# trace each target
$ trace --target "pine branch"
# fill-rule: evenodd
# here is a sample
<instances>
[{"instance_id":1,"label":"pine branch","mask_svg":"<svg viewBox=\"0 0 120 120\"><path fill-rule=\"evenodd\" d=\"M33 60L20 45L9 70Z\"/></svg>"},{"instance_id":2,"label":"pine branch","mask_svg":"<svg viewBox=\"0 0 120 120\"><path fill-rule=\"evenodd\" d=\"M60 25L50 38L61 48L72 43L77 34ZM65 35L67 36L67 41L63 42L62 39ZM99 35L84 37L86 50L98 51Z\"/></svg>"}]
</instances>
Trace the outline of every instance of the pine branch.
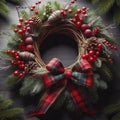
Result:
<instances>
[{"instance_id":1,"label":"pine branch","mask_svg":"<svg viewBox=\"0 0 120 120\"><path fill-rule=\"evenodd\" d=\"M109 114L115 113L120 111L120 104L115 104L108 106L104 109L104 113Z\"/></svg>"},{"instance_id":2,"label":"pine branch","mask_svg":"<svg viewBox=\"0 0 120 120\"><path fill-rule=\"evenodd\" d=\"M41 79L43 78L36 76L38 77L29 77L25 78L25 79L22 86L20 90L20 94L23 95L32 94L36 94L40 92L43 88L43 83Z\"/></svg>"},{"instance_id":3,"label":"pine branch","mask_svg":"<svg viewBox=\"0 0 120 120\"><path fill-rule=\"evenodd\" d=\"M38 68L32 72L34 72L34 74L39 75L43 74L47 72L48 72L46 68L38 67L40 68Z\"/></svg>"},{"instance_id":4,"label":"pine branch","mask_svg":"<svg viewBox=\"0 0 120 120\"><path fill-rule=\"evenodd\" d=\"M5 119L19 115L21 113L23 113L23 109L21 108L13 108L5 110L4 110L0 112L0 119Z\"/></svg>"},{"instance_id":5,"label":"pine branch","mask_svg":"<svg viewBox=\"0 0 120 120\"><path fill-rule=\"evenodd\" d=\"M97 11L99 13L104 13L108 11L113 5L115 2L115 0L100 0L99 5Z\"/></svg>"},{"instance_id":6,"label":"pine branch","mask_svg":"<svg viewBox=\"0 0 120 120\"><path fill-rule=\"evenodd\" d=\"M12 87L19 82L20 78L15 76L12 74L11 75L10 74L6 80L7 84L9 84L10 87Z\"/></svg>"},{"instance_id":7,"label":"pine branch","mask_svg":"<svg viewBox=\"0 0 120 120\"><path fill-rule=\"evenodd\" d=\"M8 7L5 3L5 0L0 0L0 13L8 13L9 12L9 8Z\"/></svg>"},{"instance_id":8,"label":"pine branch","mask_svg":"<svg viewBox=\"0 0 120 120\"><path fill-rule=\"evenodd\" d=\"M12 105L12 101L10 100L6 100L2 102L0 102L0 110L6 109L10 106Z\"/></svg>"},{"instance_id":9,"label":"pine branch","mask_svg":"<svg viewBox=\"0 0 120 120\"><path fill-rule=\"evenodd\" d=\"M94 4L99 2L99 0L92 0L92 4L93 2Z\"/></svg>"},{"instance_id":10,"label":"pine branch","mask_svg":"<svg viewBox=\"0 0 120 120\"><path fill-rule=\"evenodd\" d=\"M120 24L120 5L118 8L117 6L115 7L114 8L113 21L118 24Z\"/></svg>"},{"instance_id":11,"label":"pine branch","mask_svg":"<svg viewBox=\"0 0 120 120\"><path fill-rule=\"evenodd\" d=\"M12 60L14 58L10 55L6 53L8 52L5 52L8 50L3 50L1 51L0 52L0 59L1 59L5 60L3 59L8 60Z\"/></svg>"}]
</instances>

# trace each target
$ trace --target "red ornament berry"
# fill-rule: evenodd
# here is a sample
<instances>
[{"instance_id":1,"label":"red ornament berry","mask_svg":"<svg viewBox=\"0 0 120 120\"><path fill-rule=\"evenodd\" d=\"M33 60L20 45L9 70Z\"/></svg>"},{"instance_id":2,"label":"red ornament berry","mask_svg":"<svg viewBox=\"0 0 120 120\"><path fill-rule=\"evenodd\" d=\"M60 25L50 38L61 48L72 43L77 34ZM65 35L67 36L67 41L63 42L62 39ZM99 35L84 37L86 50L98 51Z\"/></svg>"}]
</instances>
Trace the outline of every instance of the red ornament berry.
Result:
<instances>
[{"instance_id":1,"label":"red ornament berry","mask_svg":"<svg viewBox=\"0 0 120 120\"><path fill-rule=\"evenodd\" d=\"M81 27L82 32L83 31L89 28L88 24L82 24Z\"/></svg>"},{"instance_id":2,"label":"red ornament berry","mask_svg":"<svg viewBox=\"0 0 120 120\"><path fill-rule=\"evenodd\" d=\"M99 47L101 49L103 46L100 42L98 45L98 49Z\"/></svg>"},{"instance_id":3,"label":"red ornament berry","mask_svg":"<svg viewBox=\"0 0 120 120\"><path fill-rule=\"evenodd\" d=\"M38 3L39 5L41 2L41 0L39 0Z\"/></svg>"},{"instance_id":4,"label":"red ornament berry","mask_svg":"<svg viewBox=\"0 0 120 120\"><path fill-rule=\"evenodd\" d=\"M75 18L71 21L76 24L77 20Z\"/></svg>"},{"instance_id":5,"label":"red ornament berry","mask_svg":"<svg viewBox=\"0 0 120 120\"><path fill-rule=\"evenodd\" d=\"M15 71L14 72L14 76L18 76L19 75L19 71L17 70Z\"/></svg>"},{"instance_id":6,"label":"red ornament berry","mask_svg":"<svg viewBox=\"0 0 120 120\"><path fill-rule=\"evenodd\" d=\"M68 9L68 13L72 13L72 9Z\"/></svg>"},{"instance_id":7,"label":"red ornament berry","mask_svg":"<svg viewBox=\"0 0 120 120\"><path fill-rule=\"evenodd\" d=\"M87 9L84 5L82 8L82 10L86 10Z\"/></svg>"},{"instance_id":8,"label":"red ornament berry","mask_svg":"<svg viewBox=\"0 0 120 120\"><path fill-rule=\"evenodd\" d=\"M24 77L25 73L24 74L23 72L19 74L19 77Z\"/></svg>"},{"instance_id":9,"label":"red ornament berry","mask_svg":"<svg viewBox=\"0 0 120 120\"><path fill-rule=\"evenodd\" d=\"M25 21L24 24L26 25L30 22L27 21Z\"/></svg>"},{"instance_id":10,"label":"red ornament berry","mask_svg":"<svg viewBox=\"0 0 120 120\"><path fill-rule=\"evenodd\" d=\"M30 19L29 24L32 25L33 23L32 19L31 21Z\"/></svg>"},{"instance_id":11,"label":"red ornament berry","mask_svg":"<svg viewBox=\"0 0 120 120\"><path fill-rule=\"evenodd\" d=\"M33 11L35 9L31 7L30 10L31 11Z\"/></svg>"},{"instance_id":12,"label":"red ornament berry","mask_svg":"<svg viewBox=\"0 0 120 120\"><path fill-rule=\"evenodd\" d=\"M82 14L86 14L86 10L82 10Z\"/></svg>"},{"instance_id":13,"label":"red ornament berry","mask_svg":"<svg viewBox=\"0 0 120 120\"><path fill-rule=\"evenodd\" d=\"M85 54L83 54L82 57L84 59L86 59L87 58Z\"/></svg>"},{"instance_id":14,"label":"red ornament berry","mask_svg":"<svg viewBox=\"0 0 120 120\"><path fill-rule=\"evenodd\" d=\"M39 13L38 9L37 11L36 9L35 14L38 15Z\"/></svg>"},{"instance_id":15,"label":"red ornament berry","mask_svg":"<svg viewBox=\"0 0 120 120\"><path fill-rule=\"evenodd\" d=\"M90 57L89 60L90 62L94 62L95 59L92 57Z\"/></svg>"},{"instance_id":16,"label":"red ornament berry","mask_svg":"<svg viewBox=\"0 0 120 120\"><path fill-rule=\"evenodd\" d=\"M20 23L18 23L17 26L18 28L22 28L22 24Z\"/></svg>"},{"instance_id":17,"label":"red ornament berry","mask_svg":"<svg viewBox=\"0 0 120 120\"><path fill-rule=\"evenodd\" d=\"M81 23L83 22L83 18L81 16L79 19Z\"/></svg>"},{"instance_id":18,"label":"red ornament berry","mask_svg":"<svg viewBox=\"0 0 120 120\"><path fill-rule=\"evenodd\" d=\"M96 55L99 56L100 54L100 52L98 51L96 51Z\"/></svg>"},{"instance_id":19,"label":"red ornament berry","mask_svg":"<svg viewBox=\"0 0 120 120\"><path fill-rule=\"evenodd\" d=\"M101 28L97 27L93 29L93 33L94 35L98 35L100 33L100 29Z\"/></svg>"},{"instance_id":20,"label":"red ornament berry","mask_svg":"<svg viewBox=\"0 0 120 120\"><path fill-rule=\"evenodd\" d=\"M113 63L113 60L110 58L107 60L111 63Z\"/></svg>"},{"instance_id":21,"label":"red ornament berry","mask_svg":"<svg viewBox=\"0 0 120 120\"><path fill-rule=\"evenodd\" d=\"M15 65L16 63L13 59L11 62L11 65Z\"/></svg>"},{"instance_id":22,"label":"red ornament berry","mask_svg":"<svg viewBox=\"0 0 120 120\"><path fill-rule=\"evenodd\" d=\"M32 8L35 9L35 6L33 4Z\"/></svg>"},{"instance_id":23,"label":"red ornament berry","mask_svg":"<svg viewBox=\"0 0 120 120\"><path fill-rule=\"evenodd\" d=\"M30 27L25 28L28 30L26 31L30 31Z\"/></svg>"},{"instance_id":24,"label":"red ornament berry","mask_svg":"<svg viewBox=\"0 0 120 120\"><path fill-rule=\"evenodd\" d=\"M17 33L18 31L18 29L14 29L14 32Z\"/></svg>"},{"instance_id":25,"label":"red ornament berry","mask_svg":"<svg viewBox=\"0 0 120 120\"><path fill-rule=\"evenodd\" d=\"M75 4L75 0L71 0L72 5L74 2Z\"/></svg>"},{"instance_id":26,"label":"red ornament berry","mask_svg":"<svg viewBox=\"0 0 120 120\"><path fill-rule=\"evenodd\" d=\"M81 26L81 22L77 22L76 24L79 28Z\"/></svg>"},{"instance_id":27,"label":"red ornament berry","mask_svg":"<svg viewBox=\"0 0 120 120\"><path fill-rule=\"evenodd\" d=\"M16 60L19 60L20 58L19 54L18 56L17 54L15 57Z\"/></svg>"},{"instance_id":28,"label":"red ornament berry","mask_svg":"<svg viewBox=\"0 0 120 120\"><path fill-rule=\"evenodd\" d=\"M11 54L11 50L7 50L7 54Z\"/></svg>"},{"instance_id":29,"label":"red ornament berry","mask_svg":"<svg viewBox=\"0 0 120 120\"><path fill-rule=\"evenodd\" d=\"M25 64L20 64L19 67L20 69L24 69L25 68Z\"/></svg>"},{"instance_id":30,"label":"red ornament berry","mask_svg":"<svg viewBox=\"0 0 120 120\"><path fill-rule=\"evenodd\" d=\"M79 17L78 13L77 15L76 13L74 16L75 19L78 19Z\"/></svg>"},{"instance_id":31,"label":"red ornament berry","mask_svg":"<svg viewBox=\"0 0 120 120\"><path fill-rule=\"evenodd\" d=\"M81 9L77 9L77 14L80 14L81 13Z\"/></svg>"},{"instance_id":32,"label":"red ornament berry","mask_svg":"<svg viewBox=\"0 0 120 120\"><path fill-rule=\"evenodd\" d=\"M92 35L92 31L90 29L86 29L84 33L87 37L90 37Z\"/></svg>"},{"instance_id":33,"label":"red ornament berry","mask_svg":"<svg viewBox=\"0 0 120 120\"><path fill-rule=\"evenodd\" d=\"M18 33L22 35L23 33L23 31L22 30L18 30Z\"/></svg>"},{"instance_id":34,"label":"red ornament berry","mask_svg":"<svg viewBox=\"0 0 120 120\"><path fill-rule=\"evenodd\" d=\"M32 52L33 52L34 48L33 45L27 45L26 48L27 51Z\"/></svg>"},{"instance_id":35,"label":"red ornament berry","mask_svg":"<svg viewBox=\"0 0 120 120\"><path fill-rule=\"evenodd\" d=\"M25 43L28 44L33 44L33 40L32 37L28 37L25 39Z\"/></svg>"},{"instance_id":36,"label":"red ornament berry","mask_svg":"<svg viewBox=\"0 0 120 120\"><path fill-rule=\"evenodd\" d=\"M23 18L19 18L19 22L23 22L24 21Z\"/></svg>"},{"instance_id":37,"label":"red ornament berry","mask_svg":"<svg viewBox=\"0 0 120 120\"><path fill-rule=\"evenodd\" d=\"M60 11L61 15L64 15L65 11L63 10Z\"/></svg>"},{"instance_id":38,"label":"red ornament berry","mask_svg":"<svg viewBox=\"0 0 120 120\"><path fill-rule=\"evenodd\" d=\"M92 49L90 52L89 50L89 55L92 56L94 55L94 51Z\"/></svg>"}]
</instances>

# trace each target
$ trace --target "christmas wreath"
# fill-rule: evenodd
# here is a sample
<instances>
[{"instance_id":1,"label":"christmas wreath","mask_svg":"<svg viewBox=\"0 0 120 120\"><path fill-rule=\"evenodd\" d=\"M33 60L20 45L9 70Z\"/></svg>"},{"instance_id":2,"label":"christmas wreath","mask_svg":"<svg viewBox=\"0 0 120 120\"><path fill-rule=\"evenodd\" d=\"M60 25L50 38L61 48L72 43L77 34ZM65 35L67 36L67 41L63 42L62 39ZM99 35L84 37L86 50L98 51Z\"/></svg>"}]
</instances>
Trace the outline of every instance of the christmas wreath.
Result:
<instances>
[{"instance_id":1,"label":"christmas wreath","mask_svg":"<svg viewBox=\"0 0 120 120\"><path fill-rule=\"evenodd\" d=\"M66 103L66 107L71 110L75 109L79 109L81 113L86 113L91 115L97 112L96 108L96 104L99 99L99 95L98 90L107 88L113 76L114 66L115 66L114 61L112 58L112 50L117 50L114 40L107 34L105 34L107 27L104 26L100 17L96 16L94 12L85 7L80 8L72 5L77 0L71 0L68 4L63 6L56 2L49 2L41 7L40 8L41 1L36 2L34 6L27 6L30 12L28 12L22 8L17 7L19 18L19 23L13 26L14 35L10 36L11 40L8 44L9 50L1 52L1 58L5 58L10 61L10 66L9 66L13 73L8 77L7 82L12 85L21 84L20 94L25 95L33 95L40 94L40 99L39 104L35 111L30 112L29 116L31 117L45 114L53 105L56 106L63 105L61 104ZM73 39L77 43L78 47L78 55L73 64L67 67L64 67L59 59L54 58L47 64L45 64L41 57L41 52L40 50L42 42L48 37L58 33L62 35L68 36Z\"/></svg>"}]
</instances>

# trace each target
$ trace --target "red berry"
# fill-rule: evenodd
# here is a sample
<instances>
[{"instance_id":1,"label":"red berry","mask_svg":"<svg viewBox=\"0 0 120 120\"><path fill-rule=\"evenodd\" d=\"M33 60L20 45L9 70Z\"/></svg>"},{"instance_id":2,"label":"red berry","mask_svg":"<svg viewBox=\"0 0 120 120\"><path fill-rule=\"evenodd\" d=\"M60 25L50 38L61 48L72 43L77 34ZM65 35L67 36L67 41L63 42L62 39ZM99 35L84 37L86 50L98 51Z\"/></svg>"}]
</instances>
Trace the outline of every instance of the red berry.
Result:
<instances>
[{"instance_id":1,"label":"red berry","mask_svg":"<svg viewBox=\"0 0 120 120\"><path fill-rule=\"evenodd\" d=\"M72 13L72 9L68 9L68 12L71 13Z\"/></svg>"},{"instance_id":2,"label":"red berry","mask_svg":"<svg viewBox=\"0 0 120 120\"><path fill-rule=\"evenodd\" d=\"M77 22L76 24L79 28L81 26L81 22Z\"/></svg>"},{"instance_id":3,"label":"red berry","mask_svg":"<svg viewBox=\"0 0 120 120\"><path fill-rule=\"evenodd\" d=\"M111 63L113 63L113 60L110 58L107 60Z\"/></svg>"},{"instance_id":4,"label":"red berry","mask_svg":"<svg viewBox=\"0 0 120 120\"><path fill-rule=\"evenodd\" d=\"M32 52L33 52L34 48L33 45L27 45L26 48L27 51Z\"/></svg>"},{"instance_id":5,"label":"red berry","mask_svg":"<svg viewBox=\"0 0 120 120\"><path fill-rule=\"evenodd\" d=\"M30 10L31 11L33 11L35 9L31 7Z\"/></svg>"},{"instance_id":6,"label":"red berry","mask_svg":"<svg viewBox=\"0 0 120 120\"><path fill-rule=\"evenodd\" d=\"M20 69L24 69L25 68L25 64L20 64L19 67Z\"/></svg>"},{"instance_id":7,"label":"red berry","mask_svg":"<svg viewBox=\"0 0 120 120\"><path fill-rule=\"evenodd\" d=\"M32 37L28 37L25 39L25 43L28 44L33 44L33 40Z\"/></svg>"},{"instance_id":8,"label":"red berry","mask_svg":"<svg viewBox=\"0 0 120 120\"><path fill-rule=\"evenodd\" d=\"M82 8L82 10L86 10L87 9L84 5Z\"/></svg>"},{"instance_id":9,"label":"red berry","mask_svg":"<svg viewBox=\"0 0 120 120\"><path fill-rule=\"evenodd\" d=\"M25 28L28 30L26 31L30 31L30 27Z\"/></svg>"},{"instance_id":10,"label":"red berry","mask_svg":"<svg viewBox=\"0 0 120 120\"><path fill-rule=\"evenodd\" d=\"M97 27L93 29L93 33L94 35L98 35L100 33L100 29L101 28Z\"/></svg>"},{"instance_id":11,"label":"red berry","mask_svg":"<svg viewBox=\"0 0 120 120\"><path fill-rule=\"evenodd\" d=\"M23 18L19 18L19 22L23 22Z\"/></svg>"},{"instance_id":12,"label":"red berry","mask_svg":"<svg viewBox=\"0 0 120 120\"><path fill-rule=\"evenodd\" d=\"M32 19L31 21L30 19L29 24L32 25L33 23Z\"/></svg>"},{"instance_id":13,"label":"red berry","mask_svg":"<svg viewBox=\"0 0 120 120\"><path fill-rule=\"evenodd\" d=\"M39 0L38 3L39 5L41 2L41 0Z\"/></svg>"},{"instance_id":14,"label":"red berry","mask_svg":"<svg viewBox=\"0 0 120 120\"><path fill-rule=\"evenodd\" d=\"M29 21L32 21L34 19L30 18L29 17Z\"/></svg>"},{"instance_id":15,"label":"red berry","mask_svg":"<svg viewBox=\"0 0 120 120\"><path fill-rule=\"evenodd\" d=\"M17 33L18 31L18 29L14 29L14 32Z\"/></svg>"},{"instance_id":16,"label":"red berry","mask_svg":"<svg viewBox=\"0 0 120 120\"><path fill-rule=\"evenodd\" d=\"M7 54L11 54L11 50L7 50Z\"/></svg>"},{"instance_id":17,"label":"red berry","mask_svg":"<svg viewBox=\"0 0 120 120\"><path fill-rule=\"evenodd\" d=\"M87 37L90 37L92 35L92 31L90 29L86 29L84 33Z\"/></svg>"},{"instance_id":18,"label":"red berry","mask_svg":"<svg viewBox=\"0 0 120 120\"><path fill-rule=\"evenodd\" d=\"M84 59L86 59L87 58L85 54L83 54L82 57Z\"/></svg>"},{"instance_id":19,"label":"red berry","mask_svg":"<svg viewBox=\"0 0 120 120\"><path fill-rule=\"evenodd\" d=\"M79 19L81 23L83 22L83 18L81 16Z\"/></svg>"},{"instance_id":20,"label":"red berry","mask_svg":"<svg viewBox=\"0 0 120 120\"><path fill-rule=\"evenodd\" d=\"M16 63L13 59L11 62L11 65L15 65Z\"/></svg>"},{"instance_id":21,"label":"red berry","mask_svg":"<svg viewBox=\"0 0 120 120\"><path fill-rule=\"evenodd\" d=\"M100 54L100 52L98 51L96 51L96 55L99 56Z\"/></svg>"},{"instance_id":22,"label":"red berry","mask_svg":"<svg viewBox=\"0 0 120 120\"><path fill-rule=\"evenodd\" d=\"M86 14L86 10L82 10L82 14Z\"/></svg>"},{"instance_id":23,"label":"red berry","mask_svg":"<svg viewBox=\"0 0 120 120\"><path fill-rule=\"evenodd\" d=\"M74 2L75 4L75 0L71 0L72 5Z\"/></svg>"},{"instance_id":24,"label":"red berry","mask_svg":"<svg viewBox=\"0 0 120 120\"><path fill-rule=\"evenodd\" d=\"M90 62L94 62L95 59L92 57L90 57L89 60Z\"/></svg>"},{"instance_id":25,"label":"red berry","mask_svg":"<svg viewBox=\"0 0 120 120\"><path fill-rule=\"evenodd\" d=\"M77 14L80 14L81 13L81 9L77 9Z\"/></svg>"},{"instance_id":26,"label":"red berry","mask_svg":"<svg viewBox=\"0 0 120 120\"><path fill-rule=\"evenodd\" d=\"M13 55L15 55L16 51L14 50L12 50L11 53Z\"/></svg>"},{"instance_id":27,"label":"red berry","mask_svg":"<svg viewBox=\"0 0 120 120\"><path fill-rule=\"evenodd\" d=\"M100 42L98 45L98 49L99 47L101 49L103 46Z\"/></svg>"},{"instance_id":28,"label":"red berry","mask_svg":"<svg viewBox=\"0 0 120 120\"><path fill-rule=\"evenodd\" d=\"M61 15L64 15L65 11L64 13L64 10L61 10L60 14L61 12Z\"/></svg>"},{"instance_id":29,"label":"red berry","mask_svg":"<svg viewBox=\"0 0 120 120\"><path fill-rule=\"evenodd\" d=\"M32 6L33 9L35 9L35 6Z\"/></svg>"},{"instance_id":30,"label":"red berry","mask_svg":"<svg viewBox=\"0 0 120 120\"><path fill-rule=\"evenodd\" d=\"M92 49L90 52L89 50L89 55L92 56L94 55L94 51Z\"/></svg>"},{"instance_id":31,"label":"red berry","mask_svg":"<svg viewBox=\"0 0 120 120\"><path fill-rule=\"evenodd\" d=\"M103 40L104 45L107 41L108 40Z\"/></svg>"},{"instance_id":32,"label":"red berry","mask_svg":"<svg viewBox=\"0 0 120 120\"><path fill-rule=\"evenodd\" d=\"M25 21L24 24L26 25L30 22L27 21Z\"/></svg>"},{"instance_id":33,"label":"red berry","mask_svg":"<svg viewBox=\"0 0 120 120\"><path fill-rule=\"evenodd\" d=\"M76 13L74 16L75 19L78 19L79 17L78 13L77 15Z\"/></svg>"},{"instance_id":34,"label":"red berry","mask_svg":"<svg viewBox=\"0 0 120 120\"><path fill-rule=\"evenodd\" d=\"M78 22L77 21L75 18L71 21L74 23Z\"/></svg>"},{"instance_id":35,"label":"red berry","mask_svg":"<svg viewBox=\"0 0 120 120\"><path fill-rule=\"evenodd\" d=\"M82 32L83 31L89 28L88 24L82 24L81 27Z\"/></svg>"},{"instance_id":36,"label":"red berry","mask_svg":"<svg viewBox=\"0 0 120 120\"><path fill-rule=\"evenodd\" d=\"M22 28L22 24L20 23L18 23L17 26L18 28Z\"/></svg>"},{"instance_id":37,"label":"red berry","mask_svg":"<svg viewBox=\"0 0 120 120\"><path fill-rule=\"evenodd\" d=\"M25 74L24 73L20 73L19 76L20 77L24 77Z\"/></svg>"},{"instance_id":38,"label":"red berry","mask_svg":"<svg viewBox=\"0 0 120 120\"><path fill-rule=\"evenodd\" d=\"M22 35L23 33L23 31L22 30L18 30L18 33Z\"/></svg>"},{"instance_id":39,"label":"red berry","mask_svg":"<svg viewBox=\"0 0 120 120\"><path fill-rule=\"evenodd\" d=\"M15 71L14 72L14 76L18 76L19 75L19 71L17 70Z\"/></svg>"},{"instance_id":40,"label":"red berry","mask_svg":"<svg viewBox=\"0 0 120 120\"><path fill-rule=\"evenodd\" d=\"M20 58L20 56L18 55L14 57L16 58L14 59L19 60Z\"/></svg>"},{"instance_id":41,"label":"red berry","mask_svg":"<svg viewBox=\"0 0 120 120\"><path fill-rule=\"evenodd\" d=\"M118 47L114 46L114 50L117 50L117 48Z\"/></svg>"},{"instance_id":42,"label":"red berry","mask_svg":"<svg viewBox=\"0 0 120 120\"><path fill-rule=\"evenodd\" d=\"M35 13L37 16L39 14L38 10L36 10Z\"/></svg>"}]
</instances>

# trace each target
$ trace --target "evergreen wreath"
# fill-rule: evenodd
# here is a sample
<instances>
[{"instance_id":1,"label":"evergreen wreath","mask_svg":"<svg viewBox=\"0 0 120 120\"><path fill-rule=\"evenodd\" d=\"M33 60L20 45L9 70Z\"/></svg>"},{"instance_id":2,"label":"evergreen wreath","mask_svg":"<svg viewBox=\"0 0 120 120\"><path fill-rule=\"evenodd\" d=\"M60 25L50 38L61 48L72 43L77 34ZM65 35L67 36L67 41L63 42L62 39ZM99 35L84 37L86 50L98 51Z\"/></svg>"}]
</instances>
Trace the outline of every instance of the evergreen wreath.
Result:
<instances>
[{"instance_id":1,"label":"evergreen wreath","mask_svg":"<svg viewBox=\"0 0 120 120\"><path fill-rule=\"evenodd\" d=\"M85 7L79 9L75 6L71 5L77 0L71 0L69 4L63 6L56 2L49 2L45 5L43 7L39 8L41 1L36 2L34 6L28 6L30 13L26 12L23 8L21 9L17 7L19 18L19 23L12 26L14 33L15 34L10 36L11 40L8 44L9 50L5 51L1 51L1 59L5 59L11 62L7 69L9 66L13 73L8 77L7 81L10 85L14 86L17 84L21 84L20 93L22 95L32 95L41 94L39 104L35 111L31 112L29 115L30 117L43 115L48 111L50 107L55 106L59 107L64 103L66 103L66 107L70 110L74 110L79 109L81 113L86 113L90 115L94 114L99 110L96 110L96 105L99 99L98 89L107 89L109 84L112 79L115 65L112 56L112 50L117 50L114 39L113 39L105 32L107 28L103 24L101 18L95 15L94 11L90 10ZM40 51L41 43L48 37L53 34L57 34L57 33L68 36L74 39L78 46L78 55L73 64L65 68L62 64L57 58L53 58L47 65L44 62L41 57Z\"/></svg>"}]
</instances>

